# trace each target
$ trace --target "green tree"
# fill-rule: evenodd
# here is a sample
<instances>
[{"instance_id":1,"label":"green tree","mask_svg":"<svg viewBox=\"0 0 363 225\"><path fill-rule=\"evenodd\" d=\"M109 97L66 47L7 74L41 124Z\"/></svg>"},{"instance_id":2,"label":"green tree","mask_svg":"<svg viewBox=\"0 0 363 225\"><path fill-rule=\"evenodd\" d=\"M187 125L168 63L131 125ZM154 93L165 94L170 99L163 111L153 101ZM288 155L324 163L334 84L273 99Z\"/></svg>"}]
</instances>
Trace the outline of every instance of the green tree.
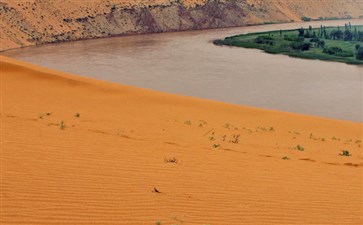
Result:
<instances>
[{"instance_id":1,"label":"green tree","mask_svg":"<svg viewBox=\"0 0 363 225\"><path fill-rule=\"evenodd\" d=\"M304 37L305 32L304 27L303 29L302 27L298 29L299 37Z\"/></svg>"},{"instance_id":2,"label":"green tree","mask_svg":"<svg viewBox=\"0 0 363 225\"><path fill-rule=\"evenodd\" d=\"M323 35L325 39L330 39L330 37L327 32L326 29L326 28L324 25L323 31Z\"/></svg>"},{"instance_id":3,"label":"green tree","mask_svg":"<svg viewBox=\"0 0 363 225\"><path fill-rule=\"evenodd\" d=\"M353 33L349 30L347 30L349 29L345 30L344 35L344 40L347 41L352 41L353 39Z\"/></svg>"},{"instance_id":4,"label":"green tree","mask_svg":"<svg viewBox=\"0 0 363 225\"><path fill-rule=\"evenodd\" d=\"M330 35L331 35L332 39L337 40L341 40L343 39L343 35L344 35L342 31L340 30L333 30Z\"/></svg>"}]
</instances>

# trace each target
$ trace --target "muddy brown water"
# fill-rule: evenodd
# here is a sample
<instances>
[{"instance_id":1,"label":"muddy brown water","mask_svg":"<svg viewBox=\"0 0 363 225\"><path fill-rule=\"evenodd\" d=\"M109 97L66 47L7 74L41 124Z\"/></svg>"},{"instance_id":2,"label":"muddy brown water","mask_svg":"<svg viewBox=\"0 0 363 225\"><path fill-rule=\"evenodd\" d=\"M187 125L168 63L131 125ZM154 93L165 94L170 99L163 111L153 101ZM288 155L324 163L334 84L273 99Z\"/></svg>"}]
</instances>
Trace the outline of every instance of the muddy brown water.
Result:
<instances>
[{"instance_id":1,"label":"muddy brown water","mask_svg":"<svg viewBox=\"0 0 363 225\"><path fill-rule=\"evenodd\" d=\"M221 47L215 46L210 42L215 39L237 34L273 30L297 28L301 26L344 25L345 21L326 21L320 22L280 24L185 32L181 32L120 37L54 44L7 51L1 54L43 66L98 79L183 95L211 99L231 103L319 116L324 117L363 122L363 66L349 65L342 63L300 59L279 55L272 55L264 53L259 50L230 47ZM363 20L351 20L351 24L363 24Z\"/></svg>"}]
</instances>

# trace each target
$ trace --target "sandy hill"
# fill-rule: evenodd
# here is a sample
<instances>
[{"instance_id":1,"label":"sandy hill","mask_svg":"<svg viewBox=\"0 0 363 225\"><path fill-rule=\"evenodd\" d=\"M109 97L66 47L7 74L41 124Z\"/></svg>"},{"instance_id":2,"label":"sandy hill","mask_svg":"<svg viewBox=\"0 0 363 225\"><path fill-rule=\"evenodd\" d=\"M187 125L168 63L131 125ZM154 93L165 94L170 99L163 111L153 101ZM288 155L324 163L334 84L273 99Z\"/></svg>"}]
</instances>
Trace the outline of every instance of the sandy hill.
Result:
<instances>
[{"instance_id":1,"label":"sandy hill","mask_svg":"<svg viewBox=\"0 0 363 225\"><path fill-rule=\"evenodd\" d=\"M362 124L245 107L167 94L83 78L37 67L1 56L1 181L0 185L1 203L0 224L123 224L127 225L154 224L232 225L305 224L327 224L346 225L363 223L363 183ZM341 156L342 150L348 150L351 156Z\"/></svg>"},{"instance_id":2,"label":"sandy hill","mask_svg":"<svg viewBox=\"0 0 363 225\"><path fill-rule=\"evenodd\" d=\"M363 15L363 5L361 0L306 0L302 1L292 0L188 0L151 0L147 1L137 0L133 1L127 0L110 0L78 1L64 0L60 1L50 0L26 0L18 1L0 0L0 12L1 16L0 31L0 51L13 48L38 44L120 35L172 31L188 30L237 26L275 22L299 21L302 16L313 18L323 17L350 18L356 18Z\"/></svg>"}]
</instances>

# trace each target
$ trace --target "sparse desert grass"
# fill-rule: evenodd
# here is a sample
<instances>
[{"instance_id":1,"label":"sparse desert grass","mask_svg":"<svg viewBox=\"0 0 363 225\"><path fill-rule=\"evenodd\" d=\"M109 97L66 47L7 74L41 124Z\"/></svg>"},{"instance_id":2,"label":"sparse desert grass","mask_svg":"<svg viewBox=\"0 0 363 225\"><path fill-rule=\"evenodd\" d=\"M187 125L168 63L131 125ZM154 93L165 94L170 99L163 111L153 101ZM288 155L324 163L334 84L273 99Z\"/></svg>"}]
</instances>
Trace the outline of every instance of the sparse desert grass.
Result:
<instances>
[{"instance_id":1,"label":"sparse desert grass","mask_svg":"<svg viewBox=\"0 0 363 225\"><path fill-rule=\"evenodd\" d=\"M228 123L226 123L223 127L227 129L230 129L231 127L232 126Z\"/></svg>"},{"instance_id":2,"label":"sparse desert grass","mask_svg":"<svg viewBox=\"0 0 363 225\"><path fill-rule=\"evenodd\" d=\"M199 125L197 126L202 127L208 124L207 123L205 120L204 120L199 120Z\"/></svg>"},{"instance_id":3,"label":"sparse desert grass","mask_svg":"<svg viewBox=\"0 0 363 225\"><path fill-rule=\"evenodd\" d=\"M233 134L230 142L236 144L240 143L239 142L240 134Z\"/></svg>"},{"instance_id":4,"label":"sparse desert grass","mask_svg":"<svg viewBox=\"0 0 363 225\"><path fill-rule=\"evenodd\" d=\"M211 147L216 148L220 148L222 146L219 144L213 144L213 146Z\"/></svg>"},{"instance_id":5,"label":"sparse desert grass","mask_svg":"<svg viewBox=\"0 0 363 225\"><path fill-rule=\"evenodd\" d=\"M346 156L347 157L351 156L350 152L347 150L342 150L342 152L338 155L342 156Z\"/></svg>"},{"instance_id":6,"label":"sparse desert grass","mask_svg":"<svg viewBox=\"0 0 363 225\"><path fill-rule=\"evenodd\" d=\"M362 141L361 140L357 140L356 139L355 144L357 144L357 145L360 149Z\"/></svg>"},{"instance_id":7,"label":"sparse desert grass","mask_svg":"<svg viewBox=\"0 0 363 225\"><path fill-rule=\"evenodd\" d=\"M289 160L290 158L287 156L285 156L281 159L285 160Z\"/></svg>"},{"instance_id":8,"label":"sparse desert grass","mask_svg":"<svg viewBox=\"0 0 363 225\"><path fill-rule=\"evenodd\" d=\"M62 122L59 124L60 129L63 130L64 130L66 126L64 121L60 121Z\"/></svg>"},{"instance_id":9,"label":"sparse desert grass","mask_svg":"<svg viewBox=\"0 0 363 225\"><path fill-rule=\"evenodd\" d=\"M38 118L41 119L42 119L46 116L51 116L52 114L52 112L46 112L48 113L43 113L39 114Z\"/></svg>"},{"instance_id":10,"label":"sparse desert grass","mask_svg":"<svg viewBox=\"0 0 363 225\"><path fill-rule=\"evenodd\" d=\"M187 125L192 125L192 122L189 120L188 120L183 123Z\"/></svg>"},{"instance_id":11,"label":"sparse desert grass","mask_svg":"<svg viewBox=\"0 0 363 225\"><path fill-rule=\"evenodd\" d=\"M257 127L257 128L256 132L257 130L266 131L275 131L275 128L273 127Z\"/></svg>"},{"instance_id":12,"label":"sparse desert grass","mask_svg":"<svg viewBox=\"0 0 363 225\"><path fill-rule=\"evenodd\" d=\"M215 133L216 132L212 132L211 135L211 137L210 135L208 139L211 141L215 141L217 139L214 137Z\"/></svg>"},{"instance_id":13,"label":"sparse desert grass","mask_svg":"<svg viewBox=\"0 0 363 225\"><path fill-rule=\"evenodd\" d=\"M304 151L305 149L303 146L299 145L298 145L294 148L299 151Z\"/></svg>"},{"instance_id":14,"label":"sparse desert grass","mask_svg":"<svg viewBox=\"0 0 363 225\"><path fill-rule=\"evenodd\" d=\"M173 163L177 164L179 162L177 158L175 157L171 157L173 158L167 158L163 160L167 163Z\"/></svg>"},{"instance_id":15,"label":"sparse desert grass","mask_svg":"<svg viewBox=\"0 0 363 225\"><path fill-rule=\"evenodd\" d=\"M225 142L227 137L227 135L223 135L222 137L222 141Z\"/></svg>"},{"instance_id":16,"label":"sparse desert grass","mask_svg":"<svg viewBox=\"0 0 363 225\"><path fill-rule=\"evenodd\" d=\"M222 126L225 128L230 130L231 129L237 130L239 129L235 126L229 123L226 123Z\"/></svg>"},{"instance_id":17,"label":"sparse desert grass","mask_svg":"<svg viewBox=\"0 0 363 225\"><path fill-rule=\"evenodd\" d=\"M74 116L78 118L80 118L80 113L76 113Z\"/></svg>"}]
</instances>

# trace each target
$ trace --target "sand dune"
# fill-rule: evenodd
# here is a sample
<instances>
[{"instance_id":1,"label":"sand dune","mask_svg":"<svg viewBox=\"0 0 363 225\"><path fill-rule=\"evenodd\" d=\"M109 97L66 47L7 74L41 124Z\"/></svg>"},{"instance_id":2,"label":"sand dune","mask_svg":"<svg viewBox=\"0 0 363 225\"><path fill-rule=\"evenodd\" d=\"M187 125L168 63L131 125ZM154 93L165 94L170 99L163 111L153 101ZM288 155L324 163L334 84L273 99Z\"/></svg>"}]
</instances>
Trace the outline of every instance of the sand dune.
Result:
<instances>
[{"instance_id":1,"label":"sand dune","mask_svg":"<svg viewBox=\"0 0 363 225\"><path fill-rule=\"evenodd\" d=\"M178 96L89 79L41 68L1 56L1 224L159 224L209 224L213 225L254 224L363 224L363 183L362 124L246 107L193 98ZM352 155L348 157L338 155L346 148ZM302 146L304 151L297 150L297 145ZM154 192L155 187L160 193Z\"/></svg>"}]
</instances>

